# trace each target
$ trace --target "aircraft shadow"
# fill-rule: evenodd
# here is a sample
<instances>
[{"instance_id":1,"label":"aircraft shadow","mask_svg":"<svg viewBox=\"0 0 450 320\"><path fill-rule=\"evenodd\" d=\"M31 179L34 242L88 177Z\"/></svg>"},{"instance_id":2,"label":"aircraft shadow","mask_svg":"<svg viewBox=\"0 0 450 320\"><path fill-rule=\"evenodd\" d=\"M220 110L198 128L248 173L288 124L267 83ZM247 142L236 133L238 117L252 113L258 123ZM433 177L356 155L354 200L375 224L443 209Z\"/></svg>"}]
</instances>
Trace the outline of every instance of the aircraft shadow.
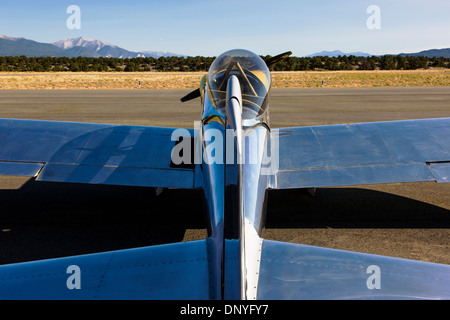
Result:
<instances>
[{"instance_id":1,"label":"aircraft shadow","mask_svg":"<svg viewBox=\"0 0 450 320\"><path fill-rule=\"evenodd\" d=\"M266 220L266 228L450 228L450 210L437 206L413 199L389 193L354 187L356 188L317 188L315 196L311 196L306 190L269 190L268 205Z\"/></svg>"},{"instance_id":2,"label":"aircraft shadow","mask_svg":"<svg viewBox=\"0 0 450 320\"><path fill-rule=\"evenodd\" d=\"M4 264L84 254L177 242L185 240L187 229L195 229L189 240L206 237L205 222L202 210L202 193L198 190L166 190L157 197L154 188L38 182L31 179L18 190L0 190L0 264Z\"/></svg>"},{"instance_id":3,"label":"aircraft shadow","mask_svg":"<svg viewBox=\"0 0 450 320\"><path fill-rule=\"evenodd\" d=\"M202 190L184 190L168 189L157 197L153 188L38 182L31 179L18 190L0 190L0 264L5 264L154 245L200 239L207 237L202 194ZM450 228L450 210L408 198L388 193L358 188L319 188L314 198L302 190L269 190L266 229L304 228Z\"/></svg>"}]
</instances>

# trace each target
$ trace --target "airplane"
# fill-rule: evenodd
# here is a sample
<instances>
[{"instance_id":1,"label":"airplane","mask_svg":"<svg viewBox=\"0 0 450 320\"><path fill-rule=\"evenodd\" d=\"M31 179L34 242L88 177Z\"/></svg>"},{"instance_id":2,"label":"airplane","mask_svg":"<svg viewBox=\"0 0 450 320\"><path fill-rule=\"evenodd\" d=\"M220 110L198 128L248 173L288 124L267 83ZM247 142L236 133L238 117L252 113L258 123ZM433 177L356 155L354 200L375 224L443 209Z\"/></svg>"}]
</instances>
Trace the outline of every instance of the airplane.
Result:
<instances>
[{"instance_id":1,"label":"airplane","mask_svg":"<svg viewBox=\"0 0 450 320\"><path fill-rule=\"evenodd\" d=\"M425 181L448 182L450 175L450 118L427 119L281 128L271 128L269 118L269 100L271 88L270 66L292 53L288 52L265 60L249 50L233 49L218 56L200 82L199 88L182 98L182 102L200 98L202 109L201 120L191 129L9 119L0 119L0 174L33 177L38 181L202 190L208 222L208 234L206 239L12 264L0 266L0 299L67 300L86 299L213 300L387 299L450 299L450 266L446 265L321 247L267 240L262 238L267 208L267 194L269 190L303 189L355 185Z\"/></svg>"}]
</instances>

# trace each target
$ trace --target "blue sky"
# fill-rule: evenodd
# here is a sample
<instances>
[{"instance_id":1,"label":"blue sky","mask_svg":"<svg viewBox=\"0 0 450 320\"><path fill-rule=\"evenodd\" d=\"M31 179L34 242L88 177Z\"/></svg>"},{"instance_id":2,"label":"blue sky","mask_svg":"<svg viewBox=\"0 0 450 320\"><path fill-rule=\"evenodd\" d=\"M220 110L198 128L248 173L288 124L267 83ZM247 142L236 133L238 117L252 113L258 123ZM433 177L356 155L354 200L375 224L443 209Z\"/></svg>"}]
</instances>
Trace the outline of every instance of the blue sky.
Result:
<instances>
[{"instance_id":1,"label":"blue sky","mask_svg":"<svg viewBox=\"0 0 450 320\"><path fill-rule=\"evenodd\" d=\"M295 0L196 0L186 1L176 0L88 1L84 0L58 1L41 0L29 1L0 1L0 34L16 37L23 37L41 42L49 42L82 36L102 40L133 51L166 51L188 55L216 56L224 51L235 48L244 48L262 55L273 55L290 50L298 57L325 50L341 50L345 52L361 51L376 54L411 52L434 48L450 48L450 1L446 0L309 0L305 1ZM66 11L69 5L78 5L81 10L81 30L69 30L65 23L70 16ZM366 23L371 15L366 12L370 4L380 7L380 29L369 29Z\"/></svg>"}]
</instances>

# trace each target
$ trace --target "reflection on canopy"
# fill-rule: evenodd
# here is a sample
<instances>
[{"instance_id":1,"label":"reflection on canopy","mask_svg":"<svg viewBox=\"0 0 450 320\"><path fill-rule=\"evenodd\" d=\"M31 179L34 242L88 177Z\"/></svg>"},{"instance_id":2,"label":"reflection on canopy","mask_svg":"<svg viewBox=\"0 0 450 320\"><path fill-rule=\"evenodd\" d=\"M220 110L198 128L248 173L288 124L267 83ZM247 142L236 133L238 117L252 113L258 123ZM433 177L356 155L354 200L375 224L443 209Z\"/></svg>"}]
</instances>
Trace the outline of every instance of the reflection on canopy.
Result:
<instances>
[{"instance_id":1,"label":"reflection on canopy","mask_svg":"<svg viewBox=\"0 0 450 320\"><path fill-rule=\"evenodd\" d=\"M271 83L270 72L265 62L257 55L249 51L240 49L228 51L217 57L212 65L208 74L208 93L214 105L223 114L226 102L226 93L228 80L231 75L238 77L241 87L243 106L243 119L255 118L263 114L267 106L267 97L270 90Z\"/></svg>"}]
</instances>

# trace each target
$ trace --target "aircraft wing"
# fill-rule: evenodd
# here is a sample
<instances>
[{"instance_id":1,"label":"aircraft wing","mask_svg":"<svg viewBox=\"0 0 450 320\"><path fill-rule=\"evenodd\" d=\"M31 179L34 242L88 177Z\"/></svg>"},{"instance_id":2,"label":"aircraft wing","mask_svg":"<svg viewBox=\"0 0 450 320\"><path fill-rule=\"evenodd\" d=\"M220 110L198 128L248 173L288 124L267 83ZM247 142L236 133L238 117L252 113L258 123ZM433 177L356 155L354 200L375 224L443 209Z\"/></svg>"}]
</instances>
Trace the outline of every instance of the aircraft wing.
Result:
<instances>
[{"instance_id":1,"label":"aircraft wing","mask_svg":"<svg viewBox=\"0 0 450 320\"><path fill-rule=\"evenodd\" d=\"M450 299L450 266L403 259L326 248L264 240L262 244L262 249L257 298L265 300L289 299L324 300L372 299L376 300L409 299Z\"/></svg>"},{"instance_id":2,"label":"aircraft wing","mask_svg":"<svg viewBox=\"0 0 450 320\"><path fill-rule=\"evenodd\" d=\"M279 189L322 187L352 185L425 181L450 182L450 118L380 122L339 125L331 125L272 129L272 141L278 141L279 159L278 167L273 188Z\"/></svg>"},{"instance_id":3,"label":"aircraft wing","mask_svg":"<svg viewBox=\"0 0 450 320\"><path fill-rule=\"evenodd\" d=\"M172 149L178 141L172 141L173 128L162 128L100 124L0 119L0 174L36 177L40 181L176 188L194 188L202 186L196 184L194 166L174 164L171 159ZM0 299L180 299L207 299L212 298L208 257L207 240L195 241L53 259L0 266ZM184 129L188 137L194 137L193 130ZM74 286L78 281L80 288Z\"/></svg>"},{"instance_id":4,"label":"aircraft wing","mask_svg":"<svg viewBox=\"0 0 450 320\"><path fill-rule=\"evenodd\" d=\"M414 120L286 128L272 130L272 142L278 147L279 153L278 167L272 188L277 189L327 187L336 186L423 181L450 182L450 118ZM262 244L260 272L257 298L262 299L450 299L450 266L445 265L318 247L264 240Z\"/></svg>"},{"instance_id":5,"label":"aircraft wing","mask_svg":"<svg viewBox=\"0 0 450 320\"><path fill-rule=\"evenodd\" d=\"M173 128L163 128L117 125L44 121L4 119L0 119L0 175L36 176L38 181L64 182L154 187L195 188L195 178L194 167L174 165L171 160L171 152L176 142L171 140ZM186 130L193 138L193 130Z\"/></svg>"},{"instance_id":6,"label":"aircraft wing","mask_svg":"<svg viewBox=\"0 0 450 320\"><path fill-rule=\"evenodd\" d=\"M207 240L195 241L99 253L77 256L0 266L0 300L117 300L140 300L144 299L163 300L203 300L211 298L208 263L207 246Z\"/></svg>"}]
</instances>

